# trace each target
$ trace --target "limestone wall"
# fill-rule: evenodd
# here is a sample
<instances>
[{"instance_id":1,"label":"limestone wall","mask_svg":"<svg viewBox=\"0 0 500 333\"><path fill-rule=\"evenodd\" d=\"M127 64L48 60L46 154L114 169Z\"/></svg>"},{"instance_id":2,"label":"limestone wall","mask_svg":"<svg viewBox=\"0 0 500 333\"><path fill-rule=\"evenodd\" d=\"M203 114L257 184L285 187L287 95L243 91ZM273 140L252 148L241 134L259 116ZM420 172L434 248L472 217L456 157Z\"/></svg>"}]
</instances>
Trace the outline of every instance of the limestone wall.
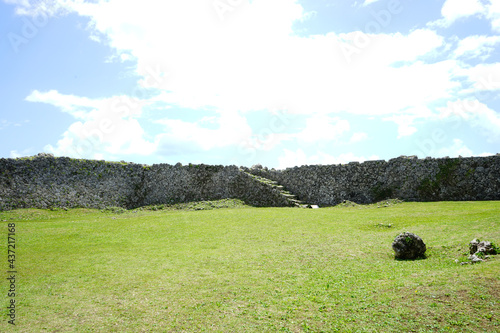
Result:
<instances>
[{"instance_id":1,"label":"limestone wall","mask_svg":"<svg viewBox=\"0 0 500 333\"><path fill-rule=\"evenodd\" d=\"M228 198L240 198L248 204L256 206L287 206L286 201L275 191L253 180L251 176L241 172L237 167L210 166L206 165L173 166L166 164L147 166L131 163L120 163L62 158L40 154L34 157L17 159L0 159L0 210L8 210L16 208L41 208L62 207L71 208L78 207L101 208L113 206L132 208L148 205Z\"/></svg>"},{"instance_id":2,"label":"limestone wall","mask_svg":"<svg viewBox=\"0 0 500 333\"><path fill-rule=\"evenodd\" d=\"M427 159L418 159L414 157L401 157L385 161L369 161L362 163L355 162L343 165L307 166L291 168L284 170L268 170L264 168L257 168L247 169L248 172L277 181L303 201L324 206L334 205L346 200L362 203L370 203L389 198L398 198L409 201L430 201L493 200L500 200L500 154L488 157Z\"/></svg>"},{"instance_id":3,"label":"limestone wall","mask_svg":"<svg viewBox=\"0 0 500 333\"><path fill-rule=\"evenodd\" d=\"M61 158L41 154L34 157L17 159L0 159L0 211L17 208L84 207L102 208L112 206L131 208L148 205L231 198L238 198L253 206L291 206L289 202L280 194L278 189L258 181L235 166L187 165L189 166L161 164L150 166L135 164ZM324 206L334 205L346 200L362 203L371 203L387 198L398 198L410 201L457 200L500 200L500 154L495 156L470 158L419 159L410 157L402 157L386 161L372 161L342 165L308 166L297 167L284 170L269 170L265 168L255 168L243 170L278 182L304 202Z\"/></svg>"},{"instance_id":4,"label":"limestone wall","mask_svg":"<svg viewBox=\"0 0 500 333\"><path fill-rule=\"evenodd\" d=\"M133 205L137 206L208 200L215 200L227 198L238 198L253 206L285 206L290 205L279 195L279 191L270 188L256 181L250 176L242 172L235 166L190 165L188 166L161 164L154 165L145 172L137 197L138 202Z\"/></svg>"},{"instance_id":5,"label":"limestone wall","mask_svg":"<svg viewBox=\"0 0 500 333\"><path fill-rule=\"evenodd\" d=\"M121 163L112 163L101 161L80 160L67 158L56 158L48 156L37 156L33 158L19 159L0 159L0 211L14 208L85 207L127 206L133 196L136 189L136 184L140 182L144 169L142 165Z\"/></svg>"}]
</instances>

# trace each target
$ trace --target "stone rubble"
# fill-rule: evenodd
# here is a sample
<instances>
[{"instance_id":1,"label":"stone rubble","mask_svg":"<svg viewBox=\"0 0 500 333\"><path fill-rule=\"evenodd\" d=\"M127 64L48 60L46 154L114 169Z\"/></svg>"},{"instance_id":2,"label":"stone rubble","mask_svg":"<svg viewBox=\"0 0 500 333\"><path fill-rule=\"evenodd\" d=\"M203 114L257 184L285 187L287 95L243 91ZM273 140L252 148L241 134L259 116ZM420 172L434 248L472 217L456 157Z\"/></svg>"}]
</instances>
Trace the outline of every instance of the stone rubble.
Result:
<instances>
[{"instance_id":1,"label":"stone rubble","mask_svg":"<svg viewBox=\"0 0 500 333\"><path fill-rule=\"evenodd\" d=\"M490 255L494 255L498 254L498 250L491 242L487 241L481 241L478 239L473 239L469 244L469 255L467 259L470 261L460 262L457 258L455 261L456 263L460 263L460 265L479 263L484 261L490 258Z\"/></svg>"}]
</instances>

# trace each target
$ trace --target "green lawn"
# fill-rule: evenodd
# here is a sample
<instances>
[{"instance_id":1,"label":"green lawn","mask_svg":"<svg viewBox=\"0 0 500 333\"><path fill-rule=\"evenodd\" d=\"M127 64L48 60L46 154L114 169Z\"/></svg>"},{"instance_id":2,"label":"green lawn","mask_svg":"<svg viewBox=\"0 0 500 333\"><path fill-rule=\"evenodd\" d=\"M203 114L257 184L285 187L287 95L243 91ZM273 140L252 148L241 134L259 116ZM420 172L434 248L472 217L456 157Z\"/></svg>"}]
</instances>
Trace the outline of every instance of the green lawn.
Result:
<instances>
[{"instance_id":1,"label":"green lawn","mask_svg":"<svg viewBox=\"0 0 500 333\"><path fill-rule=\"evenodd\" d=\"M454 259L464 260L470 240L478 238L500 243L500 202L440 202L324 208L318 209L240 207L206 210L145 210L120 212L77 209L66 211L22 210L0 213L2 223L0 249L4 253L0 291L3 297L0 331L45 332L350 332L500 332L500 255L480 264L459 266ZM395 236L404 231L415 232L427 245L427 259L412 261L395 261L391 245ZM7 323L8 286L7 238L9 223L16 223L16 328Z\"/></svg>"}]
</instances>

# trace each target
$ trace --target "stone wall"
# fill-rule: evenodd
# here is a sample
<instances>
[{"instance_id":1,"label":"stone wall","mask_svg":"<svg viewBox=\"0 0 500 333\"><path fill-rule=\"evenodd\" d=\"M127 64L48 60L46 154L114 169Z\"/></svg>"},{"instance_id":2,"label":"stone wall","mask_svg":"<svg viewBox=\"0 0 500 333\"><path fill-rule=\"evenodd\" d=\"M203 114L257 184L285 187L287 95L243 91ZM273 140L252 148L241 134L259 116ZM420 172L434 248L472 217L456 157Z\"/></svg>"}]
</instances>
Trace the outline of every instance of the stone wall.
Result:
<instances>
[{"instance_id":1,"label":"stone wall","mask_svg":"<svg viewBox=\"0 0 500 333\"><path fill-rule=\"evenodd\" d=\"M397 198L409 201L429 201L494 200L500 200L500 154L488 157L452 158L432 159L434 158L418 159L414 157L401 157L385 161L369 161L362 163L354 162L342 165L319 165L296 167L283 170L270 170L263 168L246 169L247 172L277 181L304 202L326 206L338 204L346 200L362 203L370 203L389 198Z\"/></svg>"},{"instance_id":2,"label":"stone wall","mask_svg":"<svg viewBox=\"0 0 500 333\"><path fill-rule=\"evenodd\" d=\"M6 210L15 208L86 207L127 206L133 196L136 189L136 184L140 182L144 170L143 165L114 163L99 161L82 160L66 158L56 158L48 156L37 156L33 158L17 159L0 159L0 210Z\"/></svg>"},{"instance_id":3,"label":"stone wall","mask_svg":"<svg viewBox=\"0 0 500 333\"><path fill-rule=\"evenodd\" d=\"M286 202L277 191L257 182L234 166L230 167L201 165L182 166L178 164L174 166L166 164L148 166L124 162L120 163L64 158L55 158L49 155L40 154L34 157L17 159L0 159L0 210L8 210L18 208L41 208L62 207L71 208L78 207L101 208L113 206L132 208L149 205L229 198L238 198L250 205L259 206L287 206Z\"/></svg>"},{"instance_id":4,"label":"stone wall","mask_svg":"<svg viewBox=\"0 0 500 333\"><path fill-rule=\"evenodd\" d=\"M238 198L253 206L285 206L290 205L279 194L279 192L256 181L249 175L242 172L235 166L226 166L196 165L182 166L178 164L174 166L166 164L154 165L145 172L137 197L138 201L134 206L151 205L169 203L224 199L225 198Z\"/></svg>"},{"instance_id":5,"label":"stone wall","mask_svg":"<svg viewBox=\"0 0 500 333\"><path fill-rule=\"evenodd\" d=\"M83 207L102 208L112 206L131 208L149 205L229 198L238 198L253 206L291 206L277 187L258 181L248 173L276 181L305 203L329 206L348 200L360 203L370 203L389 198L398 198L410 201L459 200L500 200L500 155L485 157L469 158L419 159L411 157L402 157L386 161L372 161L339 165L320 165L296 167L283 170L269 170L265 168L240 169L234 166L190 165L186 166L162 164L150 166L136 164L61 158L40 154L34 157L17 159L0 159L0 211L18 208Z\"/></svg>"}]
</instances>

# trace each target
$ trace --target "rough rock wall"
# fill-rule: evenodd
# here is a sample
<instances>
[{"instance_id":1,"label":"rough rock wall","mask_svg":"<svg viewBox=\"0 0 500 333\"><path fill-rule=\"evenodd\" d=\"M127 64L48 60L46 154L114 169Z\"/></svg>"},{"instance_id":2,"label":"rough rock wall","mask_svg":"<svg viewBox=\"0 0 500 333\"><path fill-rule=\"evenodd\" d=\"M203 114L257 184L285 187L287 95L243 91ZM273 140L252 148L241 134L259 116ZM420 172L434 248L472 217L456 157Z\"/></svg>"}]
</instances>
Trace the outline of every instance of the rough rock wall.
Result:
<instances>
[{"instance_id":1,"label":"rough rock wall","mask_svg":"<svg viewBox=\"0 0 500 333\"><path fill-rule=\"evenodd\" d=\"M283 170L270 170L263 168L246 169L247 172L274 180L283 185L301 200L313 204L317 204L325 206L337 204L346 200L362 203L370 203L389 198L398 198L410 201L429 201L448 200L452 201L473 200L500 200L500 154L493 156L464 158L420 159L404 156L386 161L369 161L362 163L354 162L343 165L319 165L296 167Z\"/></svg>"},{"instance_id":2,"label":"rough rock wall","mask_svg":"<svg viewBox=\"0 0 500 333\"><path fill-rule=\"evenodd\" d=\"M84 207L102 208L112 206L131 208L148 205L231 198L238 198L253 206L291 206L289 202L281 195L279 189L266 185L234 166L191 165L187 166L162 164L146 166L130 163L120 163L52 157L41 154L32 158L14 159L0 159L0 211L17 208ZM346 200L362 203L370 203L389 198L398 198L410 201L461 200L500 200L500 154L495 156L471 158L418 159L411 157L402 157L386 161L353 162L345 165L305 166L276 171L263 168L253 168L246 171L278 182L304 202L325 206L334 205Z\"/></svg>"},{"instance_id":3,"label":"rough rock wall","mask_svg":"<svg viewBox=\"0 0 500 333\"><path fill-rule=\"evenodd\" d=\"M115 163L111 162L60 158L41 154L35 157L18 159L0 159L0 210L8 210L18 208L41 208L62 207L71 208L78 207L101 208L115 206L130 208L156 204L175 203L202 200L213 200L225 198L238 198L253 206L285 206L289 204L275 191L254 180L236 167L197 165L182 166L178 164L174 166L166 164L147 166L130 163Z\"/></svg>"},{"instance_id":4,"label":"rough rock wall","mask_svg":"<svg viewBox=\"0 0 500 333\"><path fill-rule=\"evenodd\" d=\"M38 156L33 158L19 159L0 159L0 210L6 210L15 208L86 207L127 206L135 191L135 184L140 181L144 169L142 165L132 164L111 163L102 161L81 160L66 158L56 158L48 156Z\"/></svg>"},{"instance_id":5,"label":"rough rock wall","mask_svg":"<svg viewBox=\"0 0 500 333\"><path fill-rule=\"evenodd\" d=\"M146 172L137 196L139 201L137 206L146 205L207 200L215 200L227 198L238 198L253 206L285 206L290 205L279 194L278 190L273 190L256 181L250 176L242 172L235 166L190 165L188 166L161 164L152 167Z\"/></svg>"}]
</instances>

